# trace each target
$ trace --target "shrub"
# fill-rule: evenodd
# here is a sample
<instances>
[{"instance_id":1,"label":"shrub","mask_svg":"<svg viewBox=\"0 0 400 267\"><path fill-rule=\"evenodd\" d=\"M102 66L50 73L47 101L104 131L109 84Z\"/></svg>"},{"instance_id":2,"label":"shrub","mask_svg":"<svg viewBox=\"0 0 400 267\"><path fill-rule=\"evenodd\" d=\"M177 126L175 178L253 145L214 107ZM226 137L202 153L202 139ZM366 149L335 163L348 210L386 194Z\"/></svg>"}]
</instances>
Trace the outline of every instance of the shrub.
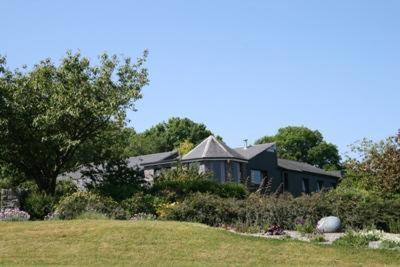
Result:
<instances>
[{"instance_id":1,"label":"shrub","mask_svg":"<svg viewBox=\"0 0 400 267\"><path fill-rule=\"evenodd\" d=\"M5 210L0 210L0 221L26 221L30 219L30 215L27 212L19 210L20 209L3 209Z\"/></svg>"},{"instance_id":2,"label":"shrub","mask_svg":"<svg viewBox=\"0 0 400 267\"><path fill-rule=\"evenodd\" d=\"M400 197L396 197L385 199L378 195L359 190L349 189L341 189L339 190L334 190L327 193L327 198L332 208L332 214L340 218L344 227L346 228L355 229L364 229L375 225L379 230L391 231L390 226L390 222L396 222L400 216Z\"/></svg>"},{"instance_id":3,"label":"shrub","mask_svg":"<svg viewBox=\"0 0 400 267\"><path fill-rule=\"evenodd\" d=\"M154 196L149 194L145 194L142 192L138 193L137 193L130 198L127 199L121 202L121 207L130 215L128 216L133 216L134 214L145 213L152 214L156 214L156 209L160 202L162 202L162 199L155 197Z\"/></svg>"},{"instance_id":4,"label":"shrub","mask_svg":"<svg viewBox=\"0 0 400 267\"><path fill-rule=\"evenodd\" d=\"M320 193L315 193L304 195L300 197L293 199L295 208L293 212L298 218L302 218L304 221L304 223L308 223L312 225L316 225L319 220L323 217L332 215L332 204L328 200L326 192L318 192Z\"/></svg>"},{"instance_id":5,"label":"shrub","mask_svg":"<svg viewBox=\"0 0 400 267\"><path fill-rule=\"evenodd\" d=\"M284 194L278 197L274 196L265 196L257 194L252 194L245 200L241 203L239 213L239 220L247 225L256 225L262 228L266 225L277 225L286 229L293 229L294 225L293 223L298 213L294 204L293 197L289 195Z\"/></svg>"},{"instance_id":6,"label":"shrub","mask_svg":"<svg viewBox=\"0 0 400 267\"><path fill-rule=\"evenodd\" d=\"M243 185L235 183L228 183L222 184L215 181L202 179L197 179L193 180L164 180L156 181L151 189L151 193L155 195L163 197L170 202L181 201L191 194L198 192L203 193L207 193L219 196L225 198L237 198L241 199L245 198L248 194L247 190Z\"/></svg>"},{"instance_id":7,"label":"shrub","mask_svg":"<svg viewBox=\"0 0 400 267\"><path fill-rule=\"evenodd\" d=\"M296 231L297 231L304 234L309 234L314 232L315 230L315 229L314 225L307 220L301 219L296 219L295 223L295 227Z\"/></svg>"},{"instance_id":8,"label":"shrub","mask_svg":"<svg viewBox=\"0 0 400 267\"><path fill-rule=\"evenodd\" d=\"M86 212L95 212L107 215L107 216L111 217L113 210L117 207L117 203L110 198L100 196L94 193L88 192L77 192L73 194L65 197L64 197L57 206L56 210L60 219L75 219L80 215Z\"/></svg>"},{"instance_id":9,"label":"shrub","mask_svg":"<svg viewBox=\"0 0 400 267\"><path fill-rule=\"evenodd\" d=\"M21 209L27 211L31 215L31 219L37 220L41 220L50 213L54 211L56 203L59 202L60 199L77 191L77 186L71 181L66 181L62 180L57 182L55 196L51 196L39 190L36 184L30 181L26 181L19 186L22 192L21 203Z\"/></svg>"},{"instance_id":10,"label":"shrub","mask_svg":"<svg viewBox=\"0 0 400 267\"><path fill-rule=\"evenodd\" d=\"M231 225L238 219L238 211L237 202L233 199L228 199L209 194L200 193L196 193L179 203L162 206L158 211L160 218L164 219L195 222L207 224L213 226L219 226L225 224Z\"/></svg>"},{"instance_id":11,"label":"shrub","mask_svg":"<svg viewBox=\"0 0 400 267\"><path fill-rule=\"evenodd\" d=\"M388 222L389 227L389 231L392 233L400 233L400 219L398 220L392 220Z\"/></svg>"},{"instance_id":12,"label":"shrub","mask_svg":"<svg viewBox=\"0 0 400 267\"><path fill-rule=\"evenodd\" d=\"M218 184L220 185L219 187L214 194L216 194L220 196L221 197L232 198L243 199L247 197L249 193L248 192L245 186L242 184L232 182L228 182L230 183Z\"/></svg>"},{"instance_id":13,"label":"shrub","mask_svg":"<svg viewBox=\"0 0 400 267\"><path fill-rule=\"evenodd\" d=\"M209 180L212 174L208 173L200 172L198 167L194 165L188 166L189 167L181 165L183 164L177 164L179 165L174 168L169 169L165 169L161 172L160 176L157 177L156 182L167 181L186 181L205 180Z\"/></svg>"},{"instance_id":14,"label":"shrub","mask_svg":"<svg viewBox=\"0 0 400 267\"><path fill-rule=\"evenodd\" d=\"M357 190L340 190L327 192L315 193L294 198L290 195L284 194L277 196L265 196L257 194L252 194L242 202L239 217L240 222L246 225L256 225L262 228L264 224L274 224L282 226L285 229L296 229L296 219L300 218L304 221L301 226L297 226L298 230L305 232L310 232L321 218L326 216L333 215L339 217L344 228L351 229L366 229L374 226L378 229L393 232L399 231L400 205L400 197L383 198L377 195Z\"/></svg>"},{"instance_id":15,"label":"shrub","mask_svg":"<svg viewBox=\"0 0 400 267\"><path fill-rule=\"evenodd\" d=\"M56 186L55 197L57 203L61 198L70 195L78 191L78 187L72 181L68 180L61 180L59 181L58 181Z\"/></svg>"},{"instance_id":16,"label":"shrub","mask_svg":"<svg viewBox=\"0 0 400 267\"><path fill-rule=\"evenodd\" d=\"M379 194L383 195L400 193L400 136L392 136L384 140L375 143L370 140L364 139L360 143L353 145L352 150L357 154L355 158L350 158L345 162L346 168L346 174L343 180L344 181L343 186L349 187L349 186L376 192Z\"/></svg>"},{"instance_id":17,"label":"shrub","mask_svg":"<svg viewBox=\"0 0 400 267\"><path fill-rule=\"evenodd\" d=\"M164 203L159 206L156 211L157 216L161 219L170 219L174 217L171 217L175 215L173 215L174 211L173 210L176 205L180 203L174 202L172 203ZM175 212L176 214L176 211Z\"/></svg>"},{"instance_id":18,"label":"shrub","mask_svg":"<svg viewBox=\"0 0 400 267\"><path fill-rule=\"evenodd\" d=\"M345 235L338 239L333 242L333 244L341 246L362 247L368 247L370 241L378 241L380 238L377 234L373 233L356 233L352 231L348 231Z\"/></svg>"},{"instance_id":19,"label":"shrub","mask_svg":"<svg viewBox=\"0 0 400 267\"><path fill-rule=\"evenodd\" d=\"M114 159L97 166L93 166L87 171L83 171L83 176L89 181L86 185L88 189L97 193L103 196L110 197L116 201L121 201L127 199L135 193L142 190L146 186L146 182L143 177L141 172L136 168L129 166L127 160Z\"/></svg>"},{"instance_id":20,"label":"shrub","mask_svg":"<svg viewBox=\"0 0 400 267\"><path fill-rule=\"evenodd\" d=\"M23 202L23 209L31 215L31 219L36 219L43 220L46 215L54 210L54 204L55 200L54 197L48 195L44 193L36 192L32 192L26 197L25 198Z\"/></svg>"}]
</instances>

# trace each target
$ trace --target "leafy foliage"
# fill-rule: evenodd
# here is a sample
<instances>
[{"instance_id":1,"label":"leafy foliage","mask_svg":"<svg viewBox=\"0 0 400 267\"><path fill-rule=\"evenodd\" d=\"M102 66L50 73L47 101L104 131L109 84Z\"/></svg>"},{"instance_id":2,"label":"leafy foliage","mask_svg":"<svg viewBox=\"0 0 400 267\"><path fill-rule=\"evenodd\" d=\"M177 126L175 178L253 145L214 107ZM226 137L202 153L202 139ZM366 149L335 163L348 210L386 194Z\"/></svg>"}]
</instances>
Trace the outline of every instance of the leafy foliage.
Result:
<instances>
[{"instance_id":1,"label":"leafy foliage","mask_svg":"<svg viewBox=\"0 0 400 267\"><path fill-rule=\"evenodd\" d=\"M183 166L179 166L176 168L163 171L150 190L152 194L163 197L168 201L173 202L178 200L182 200L193 193L197 192L208 193L224 197L245 198L248 194L247 190L243 185L235 183L226 183L222 184L215 181L209 180L209 173L200 173L198 169L194 166L185 167Z\"/></svg>"},{"instance_id":2,"label":"leafy foliage","mask_svg":"<svg viewBox=\"0 0 400 267\"><path fill-rule=\"evenodd\" d=\"M194 147L194 144L189 141L190 140L186 140L182 142L181 142L178 147L177 149L180 156L182 156L186 154L191 151Z\"/></svg>"},{"instance_id":3,"label":"leafy foliage","mask_svg":"<svg viewBox=\"0 0 400 267\"><path fill-rule=\"evenodd\" d=\"M336 240L335 240L333 244L340 246L362 247L368 247L370 241L377 241L381 238L375 234L371 233L365 233L367 234L361 233L356 233L352 231L349 231L342 237Z\"/></svg>"},{"instance_id":4,"label":"leafy foliage","mask_svg":"<svg viewBox=\"0 0 400 267\"><path fill-rule=\"evenodd\" d=\"M307 221L304 221L301 223L296 222L295 227L296 231L297 231L304 234L310 234L314 232L315 230L315 226L311 223Z\"/></svg>"},{"instance_id":5,"label":"leafy foliage","mask_svg":"<svg viewBox=\"0 0 400 267\"><path fill-rule=\"evenodd\" d=\"M252 225L257 226L261 229L264 228L264 225L277 225L286 229L293 229L293 223L296 217L298 217L298 213L294 204L293 197L290 195L282 195L278 197L272 196L265 196L257 194L253 194L243 202L241 206L242 206L238 215L238 220L246 225Z\"/></svg>"},{"instance_id":6,"label":"leafy foliage","mask_svg":"<svg viewBox=\"0 0 400 267\"><path fill-rule=\"evenodd\" d=\"M359 143L352 146L352 151L356 153L356 157L350 158L346 161L346 173L344 178L343 178L341 187L346 188L359 188L363 190L373 191L385 195L396 194L400 194L400 142L395 137L391 137L383 141L375 143L369 140L365 139Z\"/></svg>"},{"instance_id":7,"label":"leafy foliage","mask_svg":"<svg viewBox=\"0 0 400 267\"><path fill-rule=\"evenodd\" d=\"M342 189L340 190L336 190L328 193L327 199L331 207L332 214L341 218L342 222L347 228L362 229L374 226L381 230L390 231L389 223L397 220L400 216L400 197L384 198L377 194L367 192L353 189Z\"/></svg>"},{"instance_id":8,"label":"leafy foliage","mask_svg":"<svg viewBox=\"0 0 400 267\"><path fill-rule=\"evenodd\" d=\"M325 216L334 215L340 217L344 229L367 229L372 227L382 230L393 232L397 231L400 208L400 198L383 199L376 195L364 195L358 192L331 191L327 192L316 193L295 198L287 194L266 196L257 194L251 194L247 199L223 198L215 194L195 193L171 205L166 204L162 210L163 214L174 214L163 217L179 220L186 220L195 221L196 217L204 221L203 217L211 216L213 224L217 222L221 224L238 226L242 229L257 228L261 231L268 226L276 225L286 229L296 229L307 233L315 230L315 226L318 220ZM213 195L212 201L213 210L199 207L197 203L202 201L206 202L204 195ZM218 211L225 209L224 201L228 202L236 208L229 210L230 218L227 218L223 213L221 218L217 219ZM199 211L206 212L215 212L212 214L207 213L200 216ZM201 200L195 200L196 196ZM190 210L191 207L198 210ZM206 207L210 204L205 203Z\"/></svg>"},{"instance_id":9,"label":"leafy foliage","mask_svg":"<svg viewBox=\"0 0 400 267\"><path fill-rule=\"evenodd\" d=\"M106 161L118 159L125 159L136 154L132 155L131 141L138 135L133 128L122 127L114 122L110 122L106 128L95 136L81 145L77 150L74 158L78 163L85 164L100 165ZM146 154L141 151L134 151L141 155Z\"/></svg>"},{"instance_id":10,"label":"leafy foliage","mask_svg":"<svg viewBox=\"0 0 400 267\"><path fill-rule=\"evenodd\" d=\"M42 192L32 192L24 199L23 204L23 210L27 212L31 215L31 219L42 220L46 217L45 216L54 211L55 199L54 197Z\"/></svg>"},{"instance_id":11,"label":"leafy foliage","mask_svg":"<svg viewBox=\"0 0 400 267\"><path fill-rule=\"evenodd\" d=\"M145 154L171 151L178 148L184 142L190 143L196 145L212 134L212 132L203 124L195 122L187 118L180 118L174 117L165 122L160 123L133 138L132 155L137 151L147 152Z\"/></svg>"},{"instance_id":12,"label":"leafy foliage","mask_svg":"<svg viewBox=\"0 0 400 267\"><path fill-rule=\"evenodd\" d=\"M135 167L129 167L126 160L115 159L105 162L100 165L91 165L90 169L82 172L83 178L89 180L86 185L88 189L96 192L101 195L110 197L117 201L121 201L128 198L137 192L142 190L146 183L140 171Z\"/></svg>"},{"instance_id":13,"label":"leafy foliage","mask_svg":"<svg viewBox=\"0 0 400 267\"><path fill-rule=\"evenodd\" d=\"M265 136L257 140L255 144L259 144L271 142L276 142L278 155L280 158L305 162L323 168L331 170L340 168L340 158L337 147L331 143L327 143L323 138L322 134L318 130L313 131L305 127L289 126L284 128L280 128L277 134L270 136Z\"/></svg>"},{"instance_id":14,"label":"leafy foliage","mask_svg":"<svg viewBox=\"0 0 400 267\"><path fill-rule=\"evenodd\" d=\"M78 187L72 181L68 180L61 180L57 182L55 194L55 202L57 203L60 199L64 197L72 194L78 191Z\"/></svg>"},{"instance_id":15,"label":"leafy foliage","mask_svg":"<svg viewBox=\"0 0 400 267\"><path fill-rule=\"evenodd\" d=\"M76 151L84 144L103 132L112 124L122 127L127 109L134 109L134 102L141 97L141 88L148 83L147 72L143 66L147 53L134 64L129 58L123 59L122 64L117 57L104 54L100 56L100 62L98 66L92 66L88 58L82 57L79 53L73 54L69 51L58 66L47 59L34 66L32 70L11 71L7 68L5 58L0 56L0 161L11 166L23 174L25 179L34 180L40 189L49 194L54 194L56 185L56 177L60 174L77 166L81 163L76 158Z\"/></svg>"},{"instance_id":16,"label":"leafy foliage","mask_svg":"<svg viewBox=\"0 0 400 267\"><path fill-rule=\"evenodd\" d=\"M15 188L24 181L24 176L9 164L6 164L0 160L0 188L4 188L6 189L11 188Z\"/></svg>"},{"instance_id":17,"label":"leafy foliage","mask_svg":"<svg viewBox=\"0 0 400 267\"><path fill-rule=\"evenodd\" d=\"M156 214L156 209L162 200L150 194L146 194L142 192L138 192L140 193L137 193L131 197L121 202L121 207L126 211L127 211L131 218L133 215L143 213L146 214Z\"/></svg>"},{"instance_id":18,"label":"leafy foliage","mask_svg":"<svg viewBox=\"0 0 400 267\"><path fill-rule=\"evenodd\" d=\"M73 194L62 199L58 205L57 204L56 212L60 219L74 219L86 212L94 212L104 214L111 217L115 208L117 207L117 203L110 198L102 197L96 194L89 192L77 192Z\"/></svg>"},{"instance_id":19,"label":"leafy foliage","mask_svg":"<svg viewBox=\"0 0 400 267\"><path fill-rule=\"evenodd\" d=\"M245 198L248 193L244 186L237 184L229 183L225 184L221 184L217 182L209 180L190 180L186 181L161 181L156 183L151 190L155 194L163 197L170 201L182 200L193 193L198 192L207 193L219 196L225 198L230 197L241 198Z\"/></svg>"},{"instance_id":20,"label":"leafy foliage","mask_svg":"<svg viewBox=\"0 0 400 267\"><path fill-rule=\"evenodd\" d=\"M176 167L168 169L164 169L156 179L156 182L165 181L184 181L205 180L209 180L211 176L211 173L207 173L199 172L199 168L197 166L193 165L185 166L181 164L178 163Z\"/></svg>"},{"instance_id":21,"label":"leafy foliage","mask_svg":"<svg viewBox=\"0 0 400 267\"><path fill-rule=\"evenodd\" d=\"M162 214L161 219L177 220L197 222L207 224L213 226L218 226L224 224L232 224L235 220L237 216L237 207L235 201L232 199L223 199L217 196L209 194L196 193L190 197L186 198L183 202L173 206L167 206L165 211L158 211Z\"/></svg>"}]
</instances>

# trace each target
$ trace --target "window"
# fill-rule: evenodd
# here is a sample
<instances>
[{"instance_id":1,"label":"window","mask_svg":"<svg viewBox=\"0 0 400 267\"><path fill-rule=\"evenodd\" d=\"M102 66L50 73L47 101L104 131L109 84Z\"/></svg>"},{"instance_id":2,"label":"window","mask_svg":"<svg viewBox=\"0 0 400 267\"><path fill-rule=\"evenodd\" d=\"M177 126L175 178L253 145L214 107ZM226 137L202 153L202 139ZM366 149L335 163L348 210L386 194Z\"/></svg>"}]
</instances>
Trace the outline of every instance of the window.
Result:
<instances>
[{"instance_id":1,"label":"window","mask_svg":"<svg viewBox=\"0 0 400 267\"><path fill-rule=\"evenodd\" d=\"M251 182L254 184L260 184L262 180L262 175L261 171L257 170L251 170Z\"/></svg>"},{"instance_id":2,"label":"window","mask_svg":"<svg viewBox=\"0 0 400 267\"><path fill-rule=\"evenodd\" d=\"M240 182L240 164L237 162L232 162L231 165L231 171L232 177L232 181Z\"/></svg>"},{"instance_id":3,"label":"window","mask_svg":"<svg viewBox=\"0 0 400 267\"><path fill-rule=\"evenodd\" d=\"M319 192L323 189L324 185L324 182L319 180L317 182L317 192Z\"/></svg>"},{"instance_id":4,"label":"window","mask_svg":"<svg viewBox=\"0 0 400 267\"><path fill-rule=\"evenodd\" d=\"M289 189L289 183L288 174L289 173L285 172L283 174L284 191L288 191Z\"/></svg>"},{"instance_id":5,"label":"window","mask_svg":"<svg viewBox=\"0 0 400 267\"><path fill-rule=\"evenodd\" d=\"M212 161L211 164L211 171L212 171L214 175L214 179L219 182L224 182L225 180L225 166L224 162L218 161Z\"/></svg>"},{"instance_id":6,"label":"window","mask_svg":"<svg viewBox=\"0 0 400 267\"><path fill-rule=\"evenodd\" d=\"M302 188L304 193L308 193L310 192L309 187L309 180L305 178L303 178L302 183Z\"/></svg>"}]
</instances>

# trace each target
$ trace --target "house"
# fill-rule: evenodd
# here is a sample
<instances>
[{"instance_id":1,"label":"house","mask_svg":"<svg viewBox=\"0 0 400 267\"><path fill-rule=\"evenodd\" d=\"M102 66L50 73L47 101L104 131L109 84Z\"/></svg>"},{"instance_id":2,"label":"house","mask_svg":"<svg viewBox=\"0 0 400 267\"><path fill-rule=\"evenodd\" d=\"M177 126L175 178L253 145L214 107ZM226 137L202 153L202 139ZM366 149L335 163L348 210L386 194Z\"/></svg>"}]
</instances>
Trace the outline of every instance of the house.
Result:
<instances>
[{"instance_id":1,"label":"house","mask_svg":"<svg viewBox=\"0 0 400 267\"><path fill-rule=\"evenodd\" d=\"M162 169L173 168L178 162L189 165L194 165L198 167L200 172L208 172L212 173L212 179L221 183L228 182L235 182L245 184L250 190L254 190L259 187L264 177L271 179L272 185L272 190L280 190L289 192L295 196L299 196L303 193L317 192L324 188L335 187L341 175L338 171L326 171L306 163L282 159L277 158L277 149L275 143L271 143L249 146L245 145L244 147L232 149L223 142L212 136L210 136L186 154L181 157L174 151L162 153L133 157L128 160L130 166L136 166L143 170L146 179L151 182L157 177Z\"/></svg>"}]
</instances>

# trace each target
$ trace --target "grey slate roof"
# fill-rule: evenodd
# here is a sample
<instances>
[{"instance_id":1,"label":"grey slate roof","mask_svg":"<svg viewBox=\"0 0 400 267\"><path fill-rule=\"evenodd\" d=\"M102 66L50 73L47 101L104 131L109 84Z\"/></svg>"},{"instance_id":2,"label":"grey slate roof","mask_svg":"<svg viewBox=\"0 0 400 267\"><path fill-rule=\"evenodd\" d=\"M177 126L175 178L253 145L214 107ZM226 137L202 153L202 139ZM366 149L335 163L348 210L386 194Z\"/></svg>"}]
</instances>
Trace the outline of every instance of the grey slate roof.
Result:
<instances>
[{"instance_id":1,"label":"grey slate roof","mask_svg":"<svg viewBox=\"0 0 400 267\"><path fill-rule=\"evenodd\" d=\"M133 157L128 158L128 166L131 167L137 167L141 168L143 166L142 165L151 163L171 159L175 159L178 155L176 151L170 151L168 152L158 153L154 154L144 155Z\"/></svg>"},{"instance_id":2,"label":"grey slate roof","mask_svg":"<svg viewBox=\"0 0 400 267\"><path fill-rule=\"evenodd\" d=\"M314 166L307 163L290 160L282 159L278 159L278 166L284 169L301 172L305 172L312 173L340 178L341 176L340 172L338 171L326 171L317 167Z\"/></svg>"},{"instance_id":3,"label":"grey slate roof","mask_svg":"<svg viewBox=\"0 0 400 267\"><path fill-rule=\"evenodd\" d=\"M210 136L204 140L192 150L182 157L182 161L186 161L199 159L212 158L237 159L246 161L246 159L240 154L234 150L229 147L222 141L217 140L214 136Z\"/></svg>"},{"instance_id":4,"label":"grey slate roof","mask_svg":"<svg viewBox=\"0 0 400 267\"><path fill-rule=\"evenodd\" d=\"M168 152L158 153L154 154L144 155L133 157L127 158L128 166L133 168L137 167L141 170L144 169L142 165L154 162L171 159L175 159L178 155L176 151L170 151ZM82 178L82 172L88 170L86 167L82 167L77 170L73 172L68 172L60 175L57 179L60 180L70 180L74 181L77 186L81 189L85 188L84 184L89 181ZM101 169L101 166L98 167Z\"/></svg>"},{"instance_id":5,"label":"grey slate roof","mask_svg":"<svg viewBox=\"0 0 400 267\"><path fill-rule=\"evenodd\" d=\"M261 144L257 145L249 146L246 148L242 147L238 148L233 149L240 154L245 158L248 160L254 157L264 151L270 149L275 149L275 143L264 143L266 144Z\"/></svg>"}]
</instances>

